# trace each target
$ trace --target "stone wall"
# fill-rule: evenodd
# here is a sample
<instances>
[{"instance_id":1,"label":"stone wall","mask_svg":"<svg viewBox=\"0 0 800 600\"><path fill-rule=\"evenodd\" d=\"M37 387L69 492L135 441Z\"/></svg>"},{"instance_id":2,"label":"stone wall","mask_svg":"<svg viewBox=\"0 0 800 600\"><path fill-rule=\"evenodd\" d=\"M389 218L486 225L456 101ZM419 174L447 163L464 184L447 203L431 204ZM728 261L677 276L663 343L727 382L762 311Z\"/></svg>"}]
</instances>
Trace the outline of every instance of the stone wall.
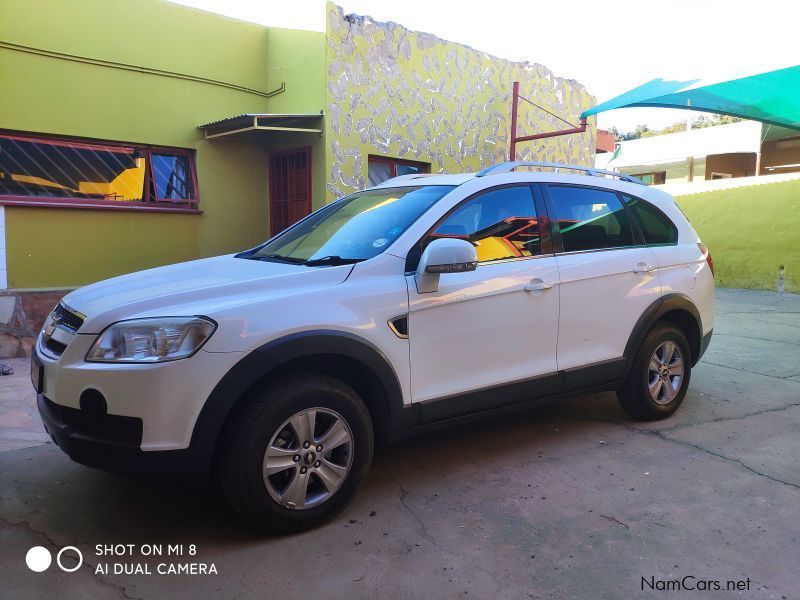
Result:
<instances>
[{"instance_id":1,"label":"stone wall","mask_svg":"<svg viewBox=\"0 0 800 600\"><path fill-rule=\"evenodd\" d=\"M576 81L557 77L543 65L506 60L426 33L411 31L396 23L382 23L365 16L345 15L341 8L329 2L326 35L327 92L325 124L327 193L328 201L367 186L367 155L382 155L430 163L432 172L467 173L508 159L512 82L520 81L520 94L574 124L578 124L581 112L595 104L594 98ZM586 133L519 144L516 159L593 165L595 150L595 120L591 117ZM521 101L518 116L518 136L566 128L564 122Z\"/></svg>"},{"instance_id":2,"label":"stone wall","mask_svg":"<svg viewBox=\"0 0 800 600\"><path fill-rule=\"evenodd\" d=\"M62 297L66 294L68 290L58 291L44 291L18 292L9 290L0 292L0 358L9 358L30 356L32 345L47 316Z\"/></svg>"}]
</instances>

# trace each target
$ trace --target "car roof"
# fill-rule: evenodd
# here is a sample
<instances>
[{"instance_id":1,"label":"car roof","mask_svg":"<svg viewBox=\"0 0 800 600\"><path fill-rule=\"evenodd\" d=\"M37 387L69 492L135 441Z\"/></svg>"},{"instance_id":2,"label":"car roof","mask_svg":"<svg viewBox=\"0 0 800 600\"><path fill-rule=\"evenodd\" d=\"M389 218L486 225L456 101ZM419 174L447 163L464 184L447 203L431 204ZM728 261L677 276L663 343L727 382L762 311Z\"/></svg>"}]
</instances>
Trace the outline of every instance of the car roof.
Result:
<instances>
[{"instance_id":1,"label":"car roof","mask_svg":"<svg viewBox=\"0 0 800 600\"><path fill-rule=\"evenodd\" d=\"M423 181L430 185L441 185L454 184L459 185L475 178L480 178L490 175L509 175L515 172L517 168L540 169L552 169L553 174L560 175L562 171L582 173L590 176L623 181L638 184L644 184L641 180L631 175L599 169L587 166L552 162L532 161L516 161L512 160L495 164L485 168L476 173L467 173L460 175L439 175L424 173L412 173L392 178L381 183L378 187L395 187L399 184L412 185L420 185Z\"/></svg>"},{"instance_id":2,"label":"car roof","mask_svg":"<svg viewBox=\"0 0 800 600\"><path fill-rule=\"evenodd\" d=\"M565 172L539 171L507 171L454 174L412 174L395 177L380 183L371 189L402 187L414 187L422 185L437 185L460 186L468 182L479 180L486 187L518 182L545 183L555 183L590 186L612 190L633 195L658 204L665 202L674 202L673 198L667 193L643 184L638 179L601 171L595 171L587 168L586 171L593 174L580 174Z\"/></svg>"}]
</instances>

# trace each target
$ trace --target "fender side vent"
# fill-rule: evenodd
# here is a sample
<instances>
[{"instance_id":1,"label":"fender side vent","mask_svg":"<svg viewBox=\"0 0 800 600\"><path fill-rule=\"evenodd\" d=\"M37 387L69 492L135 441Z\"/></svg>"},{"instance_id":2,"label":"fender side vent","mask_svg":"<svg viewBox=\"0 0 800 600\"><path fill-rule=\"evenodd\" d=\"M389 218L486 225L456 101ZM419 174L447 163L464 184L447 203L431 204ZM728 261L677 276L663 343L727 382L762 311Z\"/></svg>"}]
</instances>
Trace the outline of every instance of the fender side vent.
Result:
<instances>
[{"instance_id":1,"label":"fender side vent","mask_svg":"<svg viewBox=\"0 0 800 600\"><path fill-rule=\"evenodd\" d=\"M408 314L403 314L393 318L388 321L388 326L396 336L402 339L408 339Z\"/></svg>"}]
</instances>

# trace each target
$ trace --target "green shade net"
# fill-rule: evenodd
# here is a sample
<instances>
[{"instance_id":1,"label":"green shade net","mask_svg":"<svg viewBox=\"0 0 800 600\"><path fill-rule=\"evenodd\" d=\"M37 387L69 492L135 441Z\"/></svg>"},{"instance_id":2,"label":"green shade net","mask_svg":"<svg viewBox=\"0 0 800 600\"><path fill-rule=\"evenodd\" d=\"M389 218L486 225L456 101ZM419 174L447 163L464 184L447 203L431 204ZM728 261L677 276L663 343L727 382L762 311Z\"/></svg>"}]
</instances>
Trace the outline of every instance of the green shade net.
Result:
<instances>
[{"instance_id":1,"label":"green shade net","mask_svg":"<svg viewBox=\"0 0 800 600\"><path fill-rule=\"evenodd\" d=\"M684 81L666 81L662 79L655 79L617 97L596 106L582 113L581 118L614 109L632 107L651 107L680 108L729 115L800 130L800 65L778 70L729 81L702 86L697 84L698 80Z\"/></svg>"}]
</instances>

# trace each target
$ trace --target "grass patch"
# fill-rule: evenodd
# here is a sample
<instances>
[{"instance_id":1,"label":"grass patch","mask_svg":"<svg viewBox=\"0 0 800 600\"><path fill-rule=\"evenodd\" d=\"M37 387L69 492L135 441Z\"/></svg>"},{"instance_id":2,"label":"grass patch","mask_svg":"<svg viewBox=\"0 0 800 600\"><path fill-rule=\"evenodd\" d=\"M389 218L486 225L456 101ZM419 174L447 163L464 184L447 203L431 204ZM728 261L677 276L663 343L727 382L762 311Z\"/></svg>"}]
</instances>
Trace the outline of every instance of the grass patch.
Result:
<instances>
[{"instance_id":1,"label":"grass patch","mask_svg":"<svg viewBox=\"0 0 800 600\"><path fill-rule=\"evenodd\" d=\"M786 291L800 292L800 180L796 180L725 190L713 191L677 197L677 202L692 223L702 240L710 249L714 260L717 284L722 287L731 287L776 290L779 264L786 267Z\"/></svg>"}]
</instances>

